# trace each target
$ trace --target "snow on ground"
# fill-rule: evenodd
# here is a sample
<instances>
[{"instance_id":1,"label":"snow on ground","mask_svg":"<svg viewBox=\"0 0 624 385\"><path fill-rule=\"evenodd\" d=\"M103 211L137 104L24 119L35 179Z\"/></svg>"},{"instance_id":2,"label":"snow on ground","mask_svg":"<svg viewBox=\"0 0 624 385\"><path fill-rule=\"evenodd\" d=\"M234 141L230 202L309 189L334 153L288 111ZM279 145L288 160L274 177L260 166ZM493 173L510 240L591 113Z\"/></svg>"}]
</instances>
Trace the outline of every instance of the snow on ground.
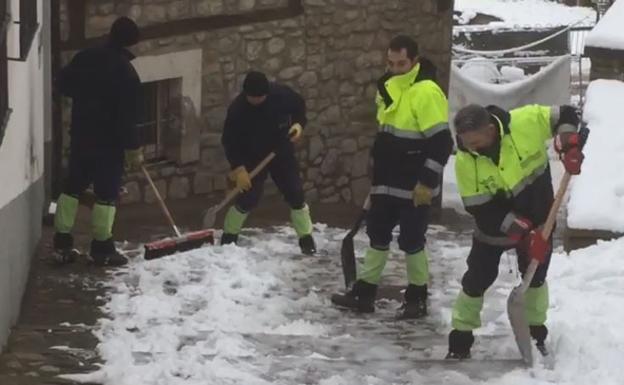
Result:
<instances>
[{"instance_id":1,"label":"snow on ground","mask_svg":"<svg viewBox=\"0 0 624 385\"><path fill-rule=\"evenodd\" d=\"M597 80L589 84L586 96L583 118L588 124L590 135L584 151L586 155L581 174L573 180L568 207L568 225L573 228L624 232L624 217L621 213L624 208L624 180L620 177L624 162L624 132L621 127L624 116L622 109L622 100L624 100L624 83L614 80Z\"/></svg>"},{"instance_id":2,"label":"snow on ground","mask_svg":"<svg viewBox=\"0 0 624 385\"><path fill-rule=\"evenodd\" d=\"M246 231L240 246L213 246L153 261L136 260L112 277L110 298L105 308L109 318L100 320L95 332L101 341L99 351L105 363L99 372L69 377L109 385L143 385L316 384L320 385L383 384L509 385L532 384L619 384L624 376L623 357L624 332L621 299L624 294L622 255L624 240L606 243L565 256L559 252L553 258L550 281L552 306L550 311L551 345L555 360L554 368L549 369L541 362L532 369L519 368L514 360L519 357L505 313L505 299L517 279L512 258L502 256L498 282L487 292L482 327L478 332L473 361L463 363L438 361L446 352L446 336L450 327L451 304L458 292L470 241L470 233L453 233L433 225L428 234L432 277L431 314L422 321L400 322L392 320L399 303L393 299L380 299L375 315L358 316L332 308L328 297L342 286L338 259L339 244L346 231L316 225L319 247L328 251L328 256L303 257L297 253L294 231L289 228ZM382 286L404 285L404 259L396 252L388 263ZM359 255L366 245L366 237L361 232L355 240Z\"/></svg>"},{"instance_id":3,"label":"snow on ground","mask_svg":"<svg viewBox=\"0 0 624 385\"><path fill-rule=\"evenodd\" d=\"M504 21L488 23L488 27L495 28L511 28L548 27L568 25L575 23L581 20L585 20L585 24L591 25L595 20L595 10L585 7L571 7L551 1L543 0L455 0L454 10L462 12L459 21L463 24L467 23L475 16L477 12L498 17Z\"/></svg>"},{"instance_id":4,"label":"snow on ground","mask_svg":"<svg viewBox=\"0 0 624 385\"><path fill-rule=\"evenodd\" d=\"M587 37L586 44L588 46L624 50L624 34L622 31L622 23L624 19L624 1L620 0L613 3L602 19L600 21L592 30Z\"/></svg>"}]
</instances>

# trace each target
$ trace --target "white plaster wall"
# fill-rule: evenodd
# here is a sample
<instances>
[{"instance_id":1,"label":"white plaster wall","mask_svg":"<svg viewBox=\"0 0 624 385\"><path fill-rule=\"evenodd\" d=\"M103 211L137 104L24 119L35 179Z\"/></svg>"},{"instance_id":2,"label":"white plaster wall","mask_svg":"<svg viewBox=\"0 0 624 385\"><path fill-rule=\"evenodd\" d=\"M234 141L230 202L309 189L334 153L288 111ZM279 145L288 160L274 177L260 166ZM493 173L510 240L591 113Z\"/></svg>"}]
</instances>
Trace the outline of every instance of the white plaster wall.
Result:
<instances>
[{"instance_id":1,"label":"white plaster wall","mask_svg":"<svg viewBox=\"0 0 624 385\"><path fill-rule=\"evenodd\" d=\"M44 102L48 102L44 93L45 74L40 40L41 34L37 32L27 62L21 62L9 61L8 69L9 106L12 110L3 142L0 148L0 172L2 184L0 188L0 208L12 201L42 176L44 167L43 147L44 143ZM14 46L16 29L10 28L9 33L8 50L10 56L14 56L17 51ZM38 16L41 26L42 0L40 0ZM12 5L18 4L18 0L11 0ZM17 13L13 6L14 15Z\"/></svg>"},{"instance_id":2,"label":"white plaster wall","mask_svg":"<svg viewBox=\"0 0 624 385\"><path fill-rule=\"evenodd\" d=\"M9 61L8 71L9 107L13 110L10 116L3 141L0 147L0 321L0 351L4 345L12 326L17 321L22 297L26 285L31 259L41 235L41 221L44 196L43 192L44 148L45 127L50 123L45 117L51 100L49 93L49 56L44 56L43 52L49 52L50 43L48 34L40 31L49 31L49 0L38 0L38 15L40 27L32 44L27 60L23 62ZM15 56L15 30L10 37L9 56ZM14 12L18 0L11 0ZM19 16L13 13L14 20Z\"/></svg>"}]
</instances>

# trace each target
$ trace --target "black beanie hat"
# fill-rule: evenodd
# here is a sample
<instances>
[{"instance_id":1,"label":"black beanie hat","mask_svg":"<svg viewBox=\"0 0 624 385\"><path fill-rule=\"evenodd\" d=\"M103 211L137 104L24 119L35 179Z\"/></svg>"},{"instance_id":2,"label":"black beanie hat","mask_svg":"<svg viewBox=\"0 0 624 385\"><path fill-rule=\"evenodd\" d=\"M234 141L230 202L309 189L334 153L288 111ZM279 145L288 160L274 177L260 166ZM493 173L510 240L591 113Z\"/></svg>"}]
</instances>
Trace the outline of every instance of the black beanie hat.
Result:
<instances>
[{"instance_id":1,"label":"black beanie hat","mask_svg":"<svg viewBox=\"0 0 624 385\"><path fill-rule=\"evenodd\" d=\"M263 96L267 95L269 91L269 82L265 74L257 71L250 71L246 76L243 83L243 92L248 96L255 96L253 97Z\"/></svg>"},{"instance_id":2,"label":"black beanie hat","mask_svg":"<svg viewBox=\"0 0 624 385\"><path fill-rule=\"evenodd\" d=\"M118 47L129 47L134 45L138 43L139 39L139 29L137 25L134 21L129 18L125 17L120 17L112 24L110 32L110 42L114 45Z\"/></svg>"}]
</instances>

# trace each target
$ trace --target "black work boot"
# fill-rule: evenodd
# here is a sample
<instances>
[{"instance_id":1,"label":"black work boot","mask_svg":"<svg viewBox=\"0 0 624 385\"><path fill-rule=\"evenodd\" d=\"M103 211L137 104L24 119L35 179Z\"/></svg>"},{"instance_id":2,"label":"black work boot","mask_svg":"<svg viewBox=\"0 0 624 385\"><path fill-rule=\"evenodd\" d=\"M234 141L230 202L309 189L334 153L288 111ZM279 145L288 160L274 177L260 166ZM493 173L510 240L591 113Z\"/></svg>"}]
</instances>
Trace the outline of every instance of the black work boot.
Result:
<instances>
[{"instance_id":1,"label":"black work boot","mask_svg":"<svg viewBox=\"0 0 624 385\"><path fill-rule=\"evenodd\" d=\"M306 255L313 255L317 252L316 247L314 239L311 235L305 235L299 239L299 245L302 253Z\"/></svg>"},{"instance_id":2,"label":"black work boot","mask_svg":"<svg viewBox=\"0 0 624 385\"><path fill-rule=\"evenodd\" d=\"M416 319L421 318L427 315L427 285L419 286L409 284L404 295L404 302L399 311L400 311L396 318L400 320L409 319Z\"/></svg>"},{"instance_id":3,"label":"black work boot","mask_svg":"<svg viewBox=\"0 0 624 385\"><path fill-rule=\"evenodd\" d=\"M541 325L537 326L531 325L530 328L530 334L532 338L536 341L536 346L540 353L544 356L549 355L545 345L545 341L547 337L548 333L548 329L545 325Z\"/></svg>"},{"instance_id":4,"label":"black work boot","mask_svg":"<svg viewBox=\"0 0 624 385\"><path fill-rule=\"evenodd\" d=\"M455 329L450 332L449 337L449 350L446 359L469 359L471 355L470 354L470 350L474 342L474 337L471 331L460 331Z\"/></svg>"},{"instance_id":5,"label":"black work boot","mask_svg":"<svg viewBox=\"0 0 624 385\"><path fill-rule=\"evenodd\" d=\"M357 280L354 284L352 289L348 292L344 294L333 294L330 301L336 306L356 311L362 313L374 313L374 306L377 290L377 285L371 284L361 280Z\"/></svg>"},{"instance_id":6,"label":"black work boot","mask_svg":"<svg viewBox=\"0 0 624 385\"><path fill-rule=\"evenodd\" d=\"M54 236L53 241L53 252L52 257L55 262L59 264L69 264L74 262L80 254L79 251L73 248L73 236L68 233L61 233L57 232Z\"/></svg>"},{"instance_id":7,"label":"black work boot","mask_svg":"<svg viewBox=\"0 0 624 385\"><path fill-rule=\"evenodd\" d=\"M127 264L128 260L116 250L113 240L111 238L105 241L92 240L91 245L90 256L94 264L100 266L121 266Z\"/></svg>"},{"instance_id":8,"label":"black work boot","mask_svg":"<svg viewBox=\"0 0 624 385\"><path fill-rule=\"evenodd\" d=\"M236 244L238 240L238 234L223 233L221 239L221 245L232 244Z\"/></svg>"}]
</instances>

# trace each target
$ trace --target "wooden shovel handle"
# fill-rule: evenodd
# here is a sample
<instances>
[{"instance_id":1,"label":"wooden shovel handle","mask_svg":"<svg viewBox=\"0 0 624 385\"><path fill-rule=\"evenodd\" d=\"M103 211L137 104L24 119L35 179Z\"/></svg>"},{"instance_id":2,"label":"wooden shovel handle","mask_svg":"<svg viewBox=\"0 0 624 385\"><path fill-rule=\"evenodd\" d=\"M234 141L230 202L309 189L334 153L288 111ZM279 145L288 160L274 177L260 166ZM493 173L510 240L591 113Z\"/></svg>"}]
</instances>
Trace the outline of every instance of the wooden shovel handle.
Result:
<instances>
[{"instance_id":1,"label":"wooden shovel handle","mask_svg":"<svg viewBox=\"0 0 624 385\"><path fill-rule=\"evenodd\" d=\"M544 225L542 230L542 234L544 239L549 239L552 233L556 219L558 211L562 203L571 179L571 175L567 171L563 176L553 202L546 221Z\"/></svg>"},{"instance_id":2,"label":"wooden shovel handle","mask_svg":"<svg viewBox=\"0 0 624 385\"><path fill-rule=\"evenodd\" d=\"M558 189L546 221L542 230L542 235L545 240L549 239L552 233L558 211L562 203L571 179L572 175L566 171L563 176ZM526 271L522 285L522 292L525 292L528 288L539 265L539 261L532 259ZM580 141L580 147L583 148L587 141L589 134L589 128L584 124L579 131Z\"/></svg>"},{"instance_id":3,"label":"wooden shovel handle","mask_svg":"<svg viewBox=\"0 0 624 385\"><path fill-rule=\"evenodd\" d=\"M273 159L276 156L275 152L270 152L250 173L250 179L252 179L260 173ZM227 193L226 196L214 209L215 212L218 212L237 196L240 192L236 187Z\"/></svg>"},{"instance_id":4,"label":"wooden shovel handle","mask_svg":"<svg viewBox=\"0 0 624 385\"><path fill-rule=\"evenodd\" d=\"M551 236L556 220L557 213L562 203L571 179L572 175L566 171L563 176L556 194L555 199L552 205L542 231L543 238L547 239ZM583 149L588 139L590 131L586 124L583 124L578 132L580 149Z\"/></svg>"}]
</instances>

